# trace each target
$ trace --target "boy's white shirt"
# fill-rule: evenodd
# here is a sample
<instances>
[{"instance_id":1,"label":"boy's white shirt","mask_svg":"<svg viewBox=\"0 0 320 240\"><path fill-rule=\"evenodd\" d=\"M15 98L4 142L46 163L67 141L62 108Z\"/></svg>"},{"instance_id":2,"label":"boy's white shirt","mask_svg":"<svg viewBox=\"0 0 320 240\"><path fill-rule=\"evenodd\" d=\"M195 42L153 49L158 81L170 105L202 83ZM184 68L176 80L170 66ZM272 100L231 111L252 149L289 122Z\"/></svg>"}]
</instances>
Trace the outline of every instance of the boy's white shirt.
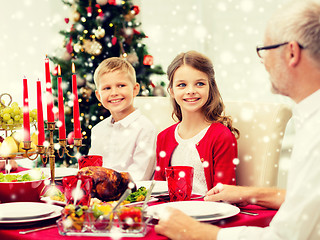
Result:
<instances>
[{"instance_id":1,"label":"boy's white shirt","mask_svg":"<svg viewBox=\"0 0 320 240\"><path fill-rule=\"evenodd\" d=\"M156 155L155 153L157 132L154 126L150 120L141 114L140 110L136 109L135 111L123 119L113 123L112 115L99 123L92 128L91 139L91 148L89 151L89 155L101 155L103 158L103 167L110 168L120 172L129 172L134 181L145 180L149 180L152 178L156 162Z\"/></svg>"}]
</instances>

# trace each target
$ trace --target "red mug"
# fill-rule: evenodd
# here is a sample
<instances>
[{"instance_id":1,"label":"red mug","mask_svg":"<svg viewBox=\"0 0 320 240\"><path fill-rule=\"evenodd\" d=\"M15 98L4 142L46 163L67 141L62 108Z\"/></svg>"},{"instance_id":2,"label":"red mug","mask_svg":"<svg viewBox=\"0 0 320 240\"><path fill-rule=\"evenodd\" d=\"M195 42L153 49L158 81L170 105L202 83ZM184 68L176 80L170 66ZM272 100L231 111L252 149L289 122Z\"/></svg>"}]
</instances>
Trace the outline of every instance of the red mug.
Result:
<instances>
[{"instance_id":1,"label":"red mug","mask_svg":"<svg viewBox=\"0 0 320 240\"><path fill-rule=\"evenodd\" d=\"M179 201L190 200L192 192L194 169L195 168L188 166L173 166L165 168L167 183L168 181L168 186L170 201Z\"/></svg>"},{"instance_id":2,"label":"red mug","mask_svg":"<svg viewBox=\"0 0 320 240\"><path fill-rule=\"evenodd\" d=\"M103 164L103 157L99 155L83 155L85 156L81 156L78 160L79 169L80 169L84 167L93 166L102 166Z\"/></svg>"}]
</instances>

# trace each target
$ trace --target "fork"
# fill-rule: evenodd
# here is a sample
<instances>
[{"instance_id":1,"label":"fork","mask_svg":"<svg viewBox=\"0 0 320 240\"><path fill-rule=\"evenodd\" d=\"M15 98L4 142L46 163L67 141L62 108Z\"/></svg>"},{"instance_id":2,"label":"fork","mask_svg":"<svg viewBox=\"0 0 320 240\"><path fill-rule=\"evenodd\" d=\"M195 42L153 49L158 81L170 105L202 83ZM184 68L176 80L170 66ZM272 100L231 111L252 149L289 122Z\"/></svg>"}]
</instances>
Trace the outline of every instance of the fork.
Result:
<instances>
[{"instance_id":1,"label":"fork","mask_svg":"<svg viewBox=\"0 0 320 240\"><path fill-rule=\"evenodd\" d=\"M57 227L56 223L55 225L52 225L44 227L33 229L25 231L20 231L19 234L26 234L38 231L45 230L50 228Z\"/></svg>"}]
</instances>

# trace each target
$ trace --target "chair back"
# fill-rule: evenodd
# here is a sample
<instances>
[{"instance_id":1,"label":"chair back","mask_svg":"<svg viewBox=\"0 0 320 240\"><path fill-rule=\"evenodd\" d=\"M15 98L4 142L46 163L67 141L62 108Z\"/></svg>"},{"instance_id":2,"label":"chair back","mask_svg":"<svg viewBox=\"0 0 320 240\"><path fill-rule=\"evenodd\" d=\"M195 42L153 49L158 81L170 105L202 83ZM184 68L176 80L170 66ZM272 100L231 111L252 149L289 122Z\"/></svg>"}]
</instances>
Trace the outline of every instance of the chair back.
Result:
<instances>
[{"instance_id":1,"label":"chair back","mask_svg":"<svg viewBox=\"0 0 320 240\"><path fill-rule=\"evenodd\" d=\"M233 118L233 126L240 130L240 137L238 140L238 155L239 163L236 169L237 185L248 186L271 187L277 186L279 161L280 157L282 143L286 127L287 124L292 115L291 109L288 105L279 103L236 102L226 101L225 103L225 113Z\"/></svg>"},{"instance_id":2,"label":"chair back","mask_svg":"<svg viewBox=\"0 0 320 240\"><path fill-rule=\"evenodd\" d=\"M240 130L240 137L238 140L238 163L236 169L237 185L248 186L272 187L277 186L278 168L282 143L287 123L292 115L291 108L285 104L275 103L263 103L235 101L224 101L226 115L231 116L233 120L233 126ZM172 117L172 105L169 97L139 97L135 97L135 106L139 108L141 112L153 122L159 132L175 123Z\"/></svg>"}]
</instances>

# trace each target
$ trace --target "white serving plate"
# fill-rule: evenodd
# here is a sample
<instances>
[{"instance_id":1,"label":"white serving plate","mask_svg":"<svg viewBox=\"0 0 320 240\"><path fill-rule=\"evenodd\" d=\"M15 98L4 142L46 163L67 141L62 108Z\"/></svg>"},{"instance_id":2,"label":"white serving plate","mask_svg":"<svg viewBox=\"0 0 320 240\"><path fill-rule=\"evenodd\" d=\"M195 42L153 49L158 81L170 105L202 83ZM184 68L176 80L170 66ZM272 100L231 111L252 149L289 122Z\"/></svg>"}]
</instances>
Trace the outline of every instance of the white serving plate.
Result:
<instances>
[{"instance_id":1,"label":"white serving plate","mask_svg":"<svg viewBox=\"0 0 320 240\"><path fill-rule=\"evenodd\" d=\"M241 210L237 207L226 203L215 202L197 201L179 201L177 202L170 202L151 206L147 208L147 215L151 215L155 218L158 218L166 214L166 208L169 207L175 208L180 210L186 214L200 221L212 221L224 219L238 214Z\"/></svg>"},{"instance_id":2,"label":"white serving plate","mask_svg":"<svg viewBox=\"0 0 320 240\"><path fill-rule=\"evenodd\" d=\"M78 171L78 169L76 168L70 168L56 167L55 170L55 180L61 180L63 177L68 176L72 176L77 175ZM46 177L50 178L51 176L50 168L39 168L43 173ZM28 173L33 170L26 170L28 171L23 171L18 174L24 175L22 174Z\"/></svg>"}]
</instances>

